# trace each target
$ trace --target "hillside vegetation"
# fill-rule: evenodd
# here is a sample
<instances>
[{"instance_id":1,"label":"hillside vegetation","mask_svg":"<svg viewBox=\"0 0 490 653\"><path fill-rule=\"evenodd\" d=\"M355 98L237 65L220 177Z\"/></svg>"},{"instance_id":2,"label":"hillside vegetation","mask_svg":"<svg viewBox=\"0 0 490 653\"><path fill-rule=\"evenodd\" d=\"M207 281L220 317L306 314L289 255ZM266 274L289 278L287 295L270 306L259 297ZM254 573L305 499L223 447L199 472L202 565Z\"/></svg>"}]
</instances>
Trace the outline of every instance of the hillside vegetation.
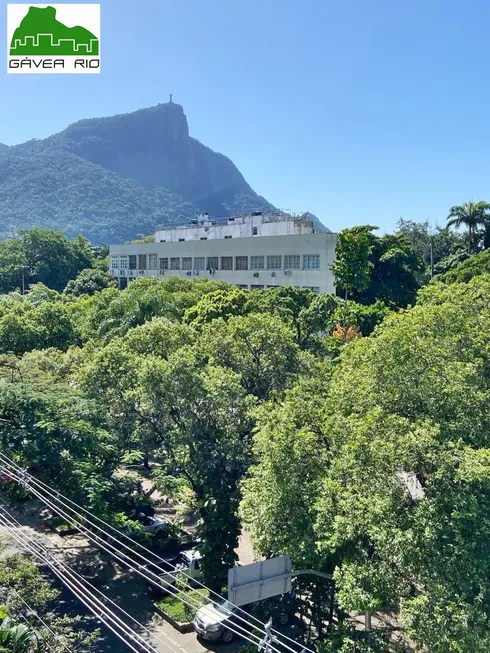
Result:
<instances>
[{"instance_id":1,"label":"hillside vegetation","mask_svg":"<svg viewBox=\"0 0 490 653\"><path fill-rule=\"evenodd\" d=\"M44 140L35 140L13 147L0 146L0 239L22 230L37 227L60 230L72 238L81 234L95 243L125 242L143 234L153 233L157 226L186 222L202 211L218 217L271 208L271 204L252 190L234 164L225 156L215 152L189 136L187 121L181 106L172 102L125 115L83 120Z\"/></svg>"}]
</instances>

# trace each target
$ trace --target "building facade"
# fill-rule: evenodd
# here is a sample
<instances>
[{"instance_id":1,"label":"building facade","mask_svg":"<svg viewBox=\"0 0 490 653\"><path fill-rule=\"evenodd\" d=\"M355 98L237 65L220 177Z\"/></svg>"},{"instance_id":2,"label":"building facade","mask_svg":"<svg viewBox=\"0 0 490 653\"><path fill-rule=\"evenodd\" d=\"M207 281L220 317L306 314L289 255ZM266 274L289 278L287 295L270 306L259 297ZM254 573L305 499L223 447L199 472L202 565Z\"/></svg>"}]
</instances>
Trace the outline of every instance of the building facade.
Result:
<instances>
[{"instance_id":1,"label":"building facade","mask_svg":"<svg viewBox=\"0 0 490 653\"><path fill-rule=\"evenodd\" d=\"M311 221L278 212L266 213L257 212L250 215L211 221L206 214L188 224L166 229L155 234L155 242L138 244L116 245L110 247L110 267L121 288L125 288L130 280L143 277L163 278L169 275L184 277L212 278L252 290L280 286L294 286L300 288L308 288L316 292L335 292L334 281L330 266L335 257L336 234L329 232L318 232Z\"/></svg>"}]
</instances>

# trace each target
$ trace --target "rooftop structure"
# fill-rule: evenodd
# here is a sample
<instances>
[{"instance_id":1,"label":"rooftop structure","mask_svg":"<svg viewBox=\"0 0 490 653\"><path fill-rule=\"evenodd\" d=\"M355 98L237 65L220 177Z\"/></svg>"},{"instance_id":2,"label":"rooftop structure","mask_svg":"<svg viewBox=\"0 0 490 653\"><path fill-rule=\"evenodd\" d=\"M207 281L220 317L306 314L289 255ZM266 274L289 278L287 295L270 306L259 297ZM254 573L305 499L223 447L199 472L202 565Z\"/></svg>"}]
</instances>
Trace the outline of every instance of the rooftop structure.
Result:
<instances>
[{"instance_id":1,"label":"rooftop structure","mask_svg":"<svg viewBox=\"0 0 490 653\"><path fill-rule=\"evenodd\" d=\"M294 216L282 211L265 212L257 211L246 215L214 219L210 218L206 213L186 224L169 226L165 229L155 233L155 242L177 242L197 240L208 240L287 235L316 233L314 222L302 216Z\"/></svg>"}]
</instances>

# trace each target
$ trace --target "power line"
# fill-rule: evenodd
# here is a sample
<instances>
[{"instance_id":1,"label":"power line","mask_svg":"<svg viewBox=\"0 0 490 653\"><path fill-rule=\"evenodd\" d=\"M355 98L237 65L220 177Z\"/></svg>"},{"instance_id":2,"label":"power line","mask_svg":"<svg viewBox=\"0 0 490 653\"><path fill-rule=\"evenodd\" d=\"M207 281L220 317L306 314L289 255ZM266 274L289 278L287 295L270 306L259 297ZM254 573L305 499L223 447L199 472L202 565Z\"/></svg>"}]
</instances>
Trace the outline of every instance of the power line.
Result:
<instances>
[{"instance_id":1,"label":"power line","mask_svg":"<svg viewBox=\"0 0 490 653\"><path fill-rule=\"evenodd\" d=\"M35 609L32 608L23 598L18 591L14 587L13 591L17 597L40 622L43 626L60 645L67 651L71 653L71 649L62 641L61 637L54 632L50 627L42 618ZM22 614L19 616L24 617Z\"/></svg>"},{"instance_id":2,"label":"power line","mask_svg":"<svg viewBox=\"0 0 490 653\"><path fill-rule=\"evenodd\" d=\"M91 532L78 521L54 504L31 485L30 480L37 485L41 485L36 479L23 470L21 476L8 469L8 473L17 481L22 484L33 494L39 498L57 514L63 517L70 523L75 526L97 545L128 567L132 569L152 584L161 587L160 577L156 574L147 568L148 562L142 555L134 551L120 542L117 542L130 551L132 555L136 555L144 561L145 565L136 565L131 558L117 549L111 544L105 541L98 535ZM255 645L259 645L261 641L259 636L240 625L234 623L234 627L227 624L227 628ZM180 601L195 609L203 606L203 603L193 596L188 596L187 600L182 597L177 597ZM68 505L57 496L54 496L52 491L42 490L63 505ZM243 622L250 628L255 628L248 621L238 615L234 614L233 616ZM90 523L107 536L108 534L89 520L77 513L82 519ZM282 642L281 645L294 653L298 653ZM177 577L175 573L168 572L170 577L176 579ZM255 619L262 627L265 632L265 627L259 620ZM256 641L250 639L247 635L254 637ZM216 601L211 601L212 604L217 605ZM178 572L179 570L166 563ZM276 653L280 653L277 649L273 649ZM75 512L74 508L68 508ZM121 559L122 555L126 559ZM193 604L188 602L193 600ZM149 563L155 566L155 563ZM11 466L16 465L11 463Z\"/></svg>"},{"instance_id":3,"label":"power line","mask_svg":"<svg viewBox=\"0 0 490 653\"><path fill-rule=\"evenodd\" d=\"M93 594L99 591L77 573L52 556L44 547L28 536L19 534L16 530L16 525L21 526L1 505L0 510L5 514L0 514L0 523L10 535L28 551L47 564L52 571L72 592L92 613L130 648L136 653L141 653L141 648L148 653L159 653L156 649L138 635L121 619ZM128 637L139 649L135 648L127 639ZM114 604L120 611L125 612L115 604ZM107 601L114 603L103 595Z\"/></svg>"},{"instance_id":4,"label":"power line","mask_svg":"<svg viewBox=\"0 0 490 653\"><path fill-rule=\"evenodd\" d=\"M68 515L58 507L53 505L44 497L37 494L30 484L25 481L27 477L31 480L38 486L43 486L48 489L42 491L46 492L49 496L77 514L82 519L107 536L109 535L102 529L91 521L69 506L60 497L60 493L56 490L56 497L51 487L35 478L10 460L9 458L0 453L0 457L5 459L8 465L20 470L21 479L17 478L13 479L23 483L34 494L40 498L56 512L78 527L83 532L93 541L95 536L99 540L101 539L98 535L91 533L72 517ZM62 497L67 501L95 519L109 527L110 529L159 560L169 567L175 572L180 573L196 584L207 589L210 593L222 600L222 597L208 588L203 584L190 577L174 566L122 532L96 516L66 497ZM156 578L158 586L161 587L160 578L155 574L148 570L148 563L161 571L160 567L155 562L150 562L140 554L121 542L117 543L120 544L133 555L136 555L143 560L145 564L143 567L139 565L135 568L132 562L123 561L123 564L129 567L154 584L154 580L148 577L148 574ZM261 621L238 606L234 606L231 602L229 602L236 610L248 616L260 626L260 630L265 632L276 633L286 639L297 645L296 641L271 628L268 623L266 627ZM100 542L94 542L99 546L107 551L106 544L114 551L108 551L117 559L121 562L120 554L127 558L126 554L122 553L116 549L109 543L100 544ZM187 597L195 602L193 606L180 596L178 600L194 608L204 605L193 597ZM234 625L241 630L237 633L232 627L228 629L250 641L243 633L247 632L242 626ZM234 617L245 623L248 627L256 628L246 619L238 615L234 613ZM293 653L298 653L282 641L280 645ZM176 578L176 573L167 572L171 578ZM258 635L249 632L250 635L259 639ZM217 605L216 601L211 601L212 605ZM303 647L302 651L310 651ZM186 583L187 588L191 587Z\"/></svg>"},{"instance_id":5,"label":"power line","mask_svg":"<svg viewBox=\"0 0 490 653\"><path fill-rule=\"evenodd\" d=\"M55 491L48 485L29 474L6 456L0 452L0 458L10 467L15 469L21 478L13 479L26 485L29 489L32 492L47 504L52 506L46 499L39 495L25 479L28 478L37 486L41 488L40 492L45 492L54 500L63 505L76 514L82 519L96 529L105 535L110 537L107 532L92 521L94 519L109 528L123 538L163 563L173 571L184 576L195 584L208 590L209 594L217 597L222 600L221 596L203 584L177 568L150 550L121 531L90 512L75 502L62 495L59 491ZM235 618L240 620L250 628L258 628L250 623L250 619L259 625L261 631L265 634L268 631L289 641L297 646L301 646L298 642L267 625L267 631L266 630L266 625L253 615L250 615L240 607L228 602L236 611L246 615L249 619L245 619L237 614L234 614ZM120 544L133 555L137 556L144 561L145 565L134 567L131 560L129 566L127 562L123 562L132 569L154 584L156 583L150 579L147 574L150 574L157 579L157 584L161 586L159 577L148 569L148 565L152 566L161 571L160 567L157 563L149 561L148 559L133 549L121 542L117 542ZM94 541L92 535L100 540L101 538L95 534L92 534L72 517L68 516L58 507L54 505L53 509L61 512L65 518L78 525L82 531L86 533L88 538ZM280 645L293 653L299 652L281 641ZM126 554L116 550L113 546L108 543L106 544L118 553L112 555L117 558L119 553L127 558ZM309 649L302 647L302 653L314 653ZM179 600L195 608L184 599L179 596ZM167 572L171 578L176 578L176 574L171 572ZM92 519L83 516L79 511L81 511L87 515ZM216 601L210 600L213 605L218 605ZM190 588L190 584L186 583L186 588ZM244 630L242 627L235 624L239 629ZM252 633L248 633L252 636L260 638ZM100 547L105 548L105 547L96 542ZM196 601L198 600L188 596L192 600ZM75 506L76 510L69 505L68 504ZM233 631L237 634L243 636L243 633L237 633ZM146 570L146 574L142 570Z\"/></svg>"},{"instance_id":6,"label":"power line","mask_svg":"<svg viewBox=\"0 0 490 653\"><path fill-rule=\"evenodd\" d=\"M22 597L16 589L13 589L14 594L16 594L18 598L43 626L43 627L64 649L70 653L72 653L72 649L67 646L63 641L60 636L56 634L44 620L38 612L27 603ZM19 615L27 624L31 625L29 621L26 616L19 612ZM44 642L49 649L53 650L50 646L43 637Z\"/></svg>"},{"instance_id":7,"label":"power line","mask_svg":"<svg viewBox=\"0 0 490 653\"><path fill-rule=\"evenodd\" d=\"M91 532L87 529L79 522L62 510L58 508L49 500L34 489L25 478L29 475L25 474L23 479L17 478L15 479L52 509L57 514L79 529L86 537L92 541L99 547L110 554L117 560L136 572L145 579L153 584L159 584L160 580L158 575L146 569L145 565L139 565L135 566L132 560L125 554L120 552L111 544L106 542L99 536ZM251 643L258 646L261 640L259 636L246 630L245 628L237 624L232 627L230 623L227 628L245 639ZM194 609L203 607L203 603L198 599L188 595L187 600L181 597L177 599ZM171 577L176 578L175 574L169 574ZM250 637L255 637L257 641L250 639ZM16 475L9 471L12 476Z\"/></svg>"},{"instance_id":8,"label":"power line","mask_svg":"<svg viewBox=\"0 0 490 653\"><path fill-rule=\"evenodd\" d=\"M138 573L144 578L154 584L159 581L159 577L153 572L144 573L144 567L140 565L136 567L130 558L123 553L121 554L125 559L121 558L116 548L110 544L105 545L106 543L101 544L102 539L97 535L93 534L84 527L78 522L57 507L50 501L34 490L25 479L14 478L32 493L53 509L55 513L67 519L72 525L76 525L84 534L98 546L110 554L117 560ZM227 628L244 639L257 646L260 644L260 638L256 635L248 631L241 626L234 624L235 628L227 624ZM179 600L194 609L204 606L197 598L187 597L195 603L191 603L179 596ZM120 607L95 588L92 589L98 592L117 607ZM130 614L124 613L130 618L137 623L141 627L145 629L143 625L138 623ZM8 473L13 477L17 475L10 471ZM149 578L148 573L150 573L154 578ZM254 636L256 640L249 639ZM24 477L30 476L24 473ZM112 551L107 548L108 545ZM118 608L123 612L122 608ZM281 653L277 650L276 653Z\"/></svg>"}]
</instances>

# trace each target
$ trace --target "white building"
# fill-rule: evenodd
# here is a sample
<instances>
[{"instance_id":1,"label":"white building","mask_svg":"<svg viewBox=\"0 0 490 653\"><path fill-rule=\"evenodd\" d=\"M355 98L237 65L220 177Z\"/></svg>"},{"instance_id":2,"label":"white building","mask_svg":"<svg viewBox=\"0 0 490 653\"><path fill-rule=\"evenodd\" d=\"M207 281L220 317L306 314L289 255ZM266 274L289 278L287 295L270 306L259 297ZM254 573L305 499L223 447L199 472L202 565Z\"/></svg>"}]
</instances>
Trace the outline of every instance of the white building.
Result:
<instances>
[{"instance_id":1,"label":"white building","mask_svg":"<svg viewBox=\"0 0 490 653\"><path fill-rule=\"evenodd\" d=\"M336 235L328 231L316 231L314 223L304 217L294 217L283 212L255 213L244 216L213 220L205 214L186 225L170 227L155 234L155 243L115 245L110 248L112 274L117 278L120 287L124 288L131 279L148 276L160 278L170 275L185 277L205 277L225 281L246 289L259 289L278 286L292 286L311 289L317 292L335 292L334 279L330 268L335 256Z\"/></svg>"}]
</instances>

